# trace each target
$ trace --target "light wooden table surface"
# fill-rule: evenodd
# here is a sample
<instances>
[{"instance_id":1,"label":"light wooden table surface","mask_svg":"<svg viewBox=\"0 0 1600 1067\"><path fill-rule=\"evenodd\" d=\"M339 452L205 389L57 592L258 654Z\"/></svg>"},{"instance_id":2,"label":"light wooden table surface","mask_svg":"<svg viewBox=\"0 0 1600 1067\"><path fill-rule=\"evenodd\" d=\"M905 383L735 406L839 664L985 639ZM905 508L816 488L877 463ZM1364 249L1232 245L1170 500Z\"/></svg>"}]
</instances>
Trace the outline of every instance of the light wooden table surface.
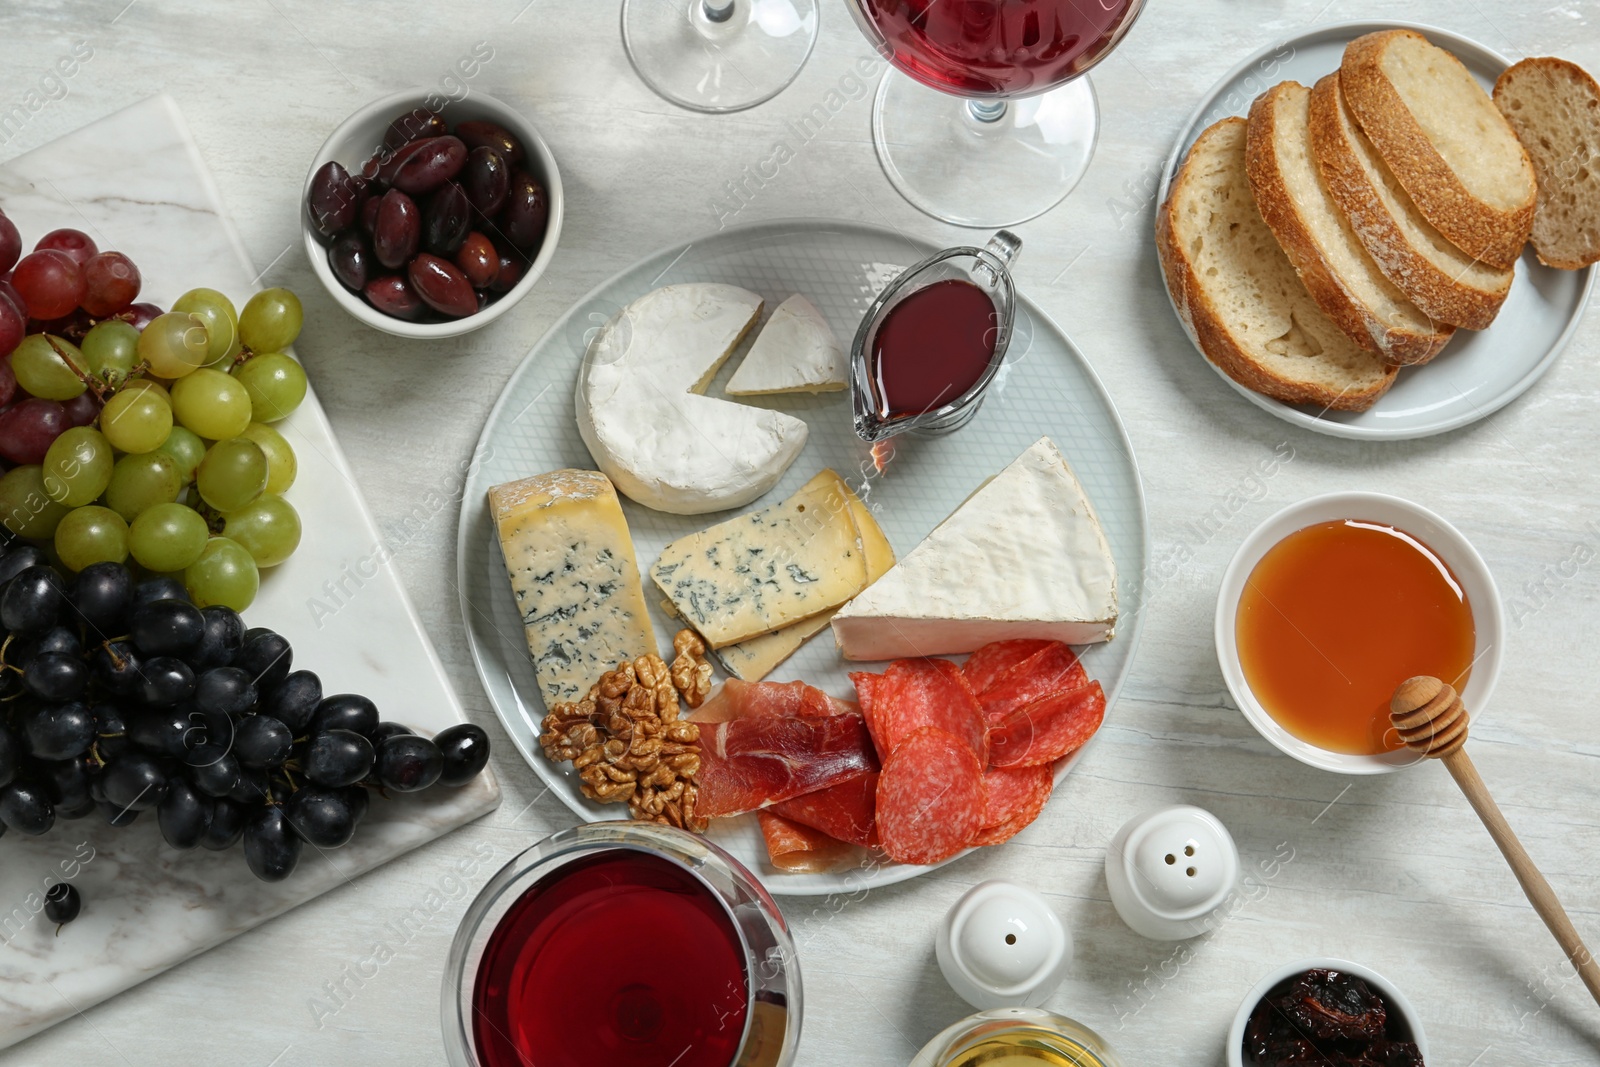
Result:
<instances>
[{"instance_id":1,"label":"light wooden table surface","mask_svg":"<svg viewBox=\"0 0 1600 1067\"><path fill-rule=\"evenodd\" d=\"M800 1063L895 1067L966 1009L939 977L931 940L942 913L972 883L1008 877L1046 893L1078 940L1077 967L1048 1005L1106 1033L1130 1064L1220 1065L1224 1032L1245 990L1272 966L1308 955L1344 955L1389 975L1421 1009L1438 1064L1479 1067L1600 1062L1600 1018L1442 767L1373 779L1342 778L1300 766L1264 743L1231 705L1212 652L1211 621L1219 575L1239 540L1267 514L1304 495L1347 487L1400 493L1443 513L1475 541L1511 602L1510 648L1496 699L1474 722L1473 758L1591 944L1600 944L1600 610L1599 317L1592 314L1554 370L1509 409L1458 433L1405 444L1360 445L1296 431L1238 398L1190 348L1165 301L1150 237L1157 170L1196 98L1248 51L1330 21L1401 16L1453 29L1514 57L1559 53L1600 71L1600 5L1590 0L1418 0L1403 11L1377 0L1154 0L1122 48L1093 73L1104 125L1090 173L1063 206L1025 226L1019 285L1069 332L1104 379L1126 422L1146 481L1158 581L1134 674L1095 748L1034 826L1008 845L862 899L795 900L787 909L803 951L806 1009ZM944 244L972 236L918 214L884 180L869 141L870 98L851 72L870 52L840 0L823 0L823 37L802 76L774 102L738 115L708 117L669 106L638 82L621 49L616 0L336 3L295 0L13 0L0 10L0 111L20 102L79 40L94 56L0 144L1 161L159 90L179 101L265 283L293 286L307 306L300 351L467 710L499 736L463 642L453 581L457 504L417 511L428 488L450 496L493 399L532 341L581 295L649 250L737 221L817 215L890 225ZM454 860L486 845L500 861L572 819L504 744L495 763L507 795L500 812L1 1054L3 1064L439 1064L438 979L465 897L459 894L401 942L388 925L424 906ZM300 246L298 197L308 160L332 127L364 102L406 86L440 84L479 41L494 54L470 85L518 105L545 132L566 180L568 218L553 265L533 294L494 326L450 343L404 343L359 327L317 287ZM1202 804L1231 827L1256 884L1235 916L1208 937L1174 946L1139 939L1114 916L1101 867L1106 843L1125 818L1170 801ZM834 93L842 96L832 121L733 216L725 185L769 159L791 121ZM396 956L369 978L355 973L381 940ZM1257 465L1278 453L1293 457L1263 479Z\"/></svg>"}]
</instances>

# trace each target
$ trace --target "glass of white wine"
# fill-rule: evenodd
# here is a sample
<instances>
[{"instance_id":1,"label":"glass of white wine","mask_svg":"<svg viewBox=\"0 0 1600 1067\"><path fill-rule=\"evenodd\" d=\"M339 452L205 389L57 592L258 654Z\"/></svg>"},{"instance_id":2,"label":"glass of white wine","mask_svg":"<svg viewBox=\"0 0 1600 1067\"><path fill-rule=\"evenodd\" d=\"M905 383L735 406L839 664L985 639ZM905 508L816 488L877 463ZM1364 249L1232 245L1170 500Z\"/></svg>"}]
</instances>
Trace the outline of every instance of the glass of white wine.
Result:
<instances>
[{"instance_id":1,"label":"glass of white wine","mask_svg":"<svg viewBox=\"0 0 1600 1067\"><path fill-rule=\"evenodd\" d=\"M1121 1067L1121 1062L1101 1036L1072 1019L1038 1008L1012 1007L983 1011L957 1022L934 1038L913 1060L911 1067Z\"/></svg>"}]
</instances>

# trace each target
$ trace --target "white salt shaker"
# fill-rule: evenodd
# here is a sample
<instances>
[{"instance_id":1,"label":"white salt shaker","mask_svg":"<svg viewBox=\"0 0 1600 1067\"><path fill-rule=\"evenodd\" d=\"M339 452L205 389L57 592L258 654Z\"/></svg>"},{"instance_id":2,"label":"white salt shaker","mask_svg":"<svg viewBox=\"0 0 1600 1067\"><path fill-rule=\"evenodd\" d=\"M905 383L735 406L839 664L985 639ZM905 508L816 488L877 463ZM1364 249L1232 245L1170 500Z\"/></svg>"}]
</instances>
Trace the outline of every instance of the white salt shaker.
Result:
<instances>
[{"instance_id":1,"label":"white salt shaker","mask_svg":"<svg viewBox=\"0 0 1600 1067\"><path fill-rule=\"evenodd\" d=\"M1060 984L1073 957L1072 938L1046 900L1036 892L1012 883L991 879L972 888L948 911L937 937L936 954L942 973L956 993L977 1009L1041 1005Z\"/></svg>"},{"instance_id":2,"label":"white salt shaker","mask_svg":"<svg viewBox=\"0 0 1600 1067\"><path fill-rule=\"evenodd\" d=\"M1240 873L1238 851L1226 827L1211 813L1195 806L1177 805L1147 812L1125 823L1114 836L1105 858L1106 876L1112 902L1120 917L1136 932L1153 940L1172 941L1195 937L1213 928L1218 914L1233 893Z\"/></svg>"}]
</instances>

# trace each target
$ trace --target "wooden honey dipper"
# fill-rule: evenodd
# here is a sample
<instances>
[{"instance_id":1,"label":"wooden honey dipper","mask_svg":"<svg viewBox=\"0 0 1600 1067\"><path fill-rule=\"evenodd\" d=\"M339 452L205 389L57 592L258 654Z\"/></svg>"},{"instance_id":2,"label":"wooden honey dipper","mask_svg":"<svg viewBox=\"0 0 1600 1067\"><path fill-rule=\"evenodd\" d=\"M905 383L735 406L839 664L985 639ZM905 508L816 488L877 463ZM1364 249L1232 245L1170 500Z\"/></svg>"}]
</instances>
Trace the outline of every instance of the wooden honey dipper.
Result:
<instances>
[{"instance_id":1,"label":"wooden honey dipper","mask_svg":"<svg viewBox=\"0 0 1600 1067\"><path fill-rule=\"evenodd\" d=\"M1532 906L1556 938L1596 1002L1600 1004L1600 969L1554 892L1512 830L1463 748L1468 736L1469 716L1455 689L1437 678L1421 675L1407 680L1398 687L1391 701L1391 722L1408 748L1424 756L1440 759L1462 790L1507 861Z\"/></svg>"}]
</instances>

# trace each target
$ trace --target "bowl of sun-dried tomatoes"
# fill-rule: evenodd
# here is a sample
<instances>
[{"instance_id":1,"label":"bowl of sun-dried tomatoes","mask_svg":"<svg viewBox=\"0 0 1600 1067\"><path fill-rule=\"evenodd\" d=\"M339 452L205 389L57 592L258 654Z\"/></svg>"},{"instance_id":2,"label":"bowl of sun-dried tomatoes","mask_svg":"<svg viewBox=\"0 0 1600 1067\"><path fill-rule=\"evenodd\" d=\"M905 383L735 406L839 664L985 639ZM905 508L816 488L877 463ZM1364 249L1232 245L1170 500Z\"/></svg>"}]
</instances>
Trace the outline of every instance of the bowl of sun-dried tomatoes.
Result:
<instances>
[{"instance_id":1,"label":"bowl of sun-dried tomatoes","mask_svg":"<svg viewBox=\"0 0 1600 1067\"><path fill-rule=\"evenodd\" d=\"M1329 1067L1425 1067L1427 1043L1419 1015L1397 987L1369 968L1344 960L1317 958L1287 964L1266 975L1244 999L1230 1029L1227 1048L1227 1067L1287 1067L1292 1064L1317 1064Z\"/></svg>"}]
</instances>

